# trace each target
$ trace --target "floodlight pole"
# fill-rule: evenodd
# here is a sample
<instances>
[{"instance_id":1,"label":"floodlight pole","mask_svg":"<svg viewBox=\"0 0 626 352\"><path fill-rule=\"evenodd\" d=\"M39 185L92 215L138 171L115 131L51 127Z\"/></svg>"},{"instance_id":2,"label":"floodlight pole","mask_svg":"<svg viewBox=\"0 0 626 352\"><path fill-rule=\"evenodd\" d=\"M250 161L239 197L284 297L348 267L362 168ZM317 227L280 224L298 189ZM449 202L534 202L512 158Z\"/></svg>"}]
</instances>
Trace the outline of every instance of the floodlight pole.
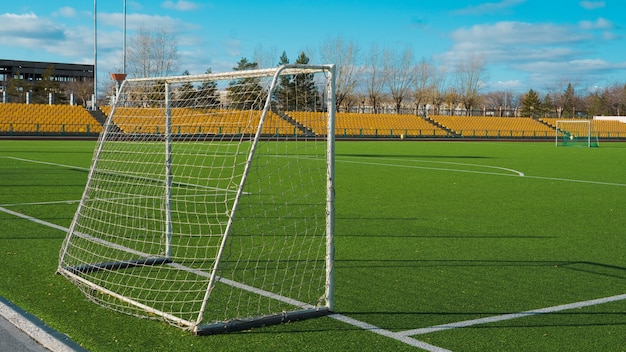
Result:
<instances>
[{"instance_id":1,"label":"floodlight pole","mask_svg":"<svg viewBox=\"0 0 626 352\"><path fill-rule=\"evenodd\" d=\"M97 0L94 0L94 86L92 100L92 110L96 110L97 88Z\"/></svg>"},{"instance_id":2,"label":"floodlight pole","mask_svg":"<svg viewBox=\"0 0 626 352\"><path fill-rule=\"evenodd\" d=\"M122 73L126 75L126 0L123 0L123 68Z\"/></svg>"}]
</instances>

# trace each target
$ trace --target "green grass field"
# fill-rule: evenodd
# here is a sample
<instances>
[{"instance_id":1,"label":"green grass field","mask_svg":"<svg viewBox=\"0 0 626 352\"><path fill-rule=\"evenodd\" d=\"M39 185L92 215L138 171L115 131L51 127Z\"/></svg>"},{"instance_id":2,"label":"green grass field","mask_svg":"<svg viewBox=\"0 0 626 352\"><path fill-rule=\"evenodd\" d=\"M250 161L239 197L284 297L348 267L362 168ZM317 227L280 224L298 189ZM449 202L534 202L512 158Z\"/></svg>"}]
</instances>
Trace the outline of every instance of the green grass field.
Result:
<instances>
[{"instance_id":1,"label":"green grass field","mask_svg":"<svg viewBox=\"0 0 626 352\"><path fill-rule=\"evenodd\" d=\"M626 351L626 183L626 143L602 143L600 148L567 148L544 142L336 142L336 235L335 316L221 335L199 337L161 322L142 320L107 310L88 301L72 283L55 274L59 250L83 190L95 141L16 141L0 140L0 265L4 277L0 282L0 294L91 351L279 351L552 351Z\"/></svg>"}]
</instances>

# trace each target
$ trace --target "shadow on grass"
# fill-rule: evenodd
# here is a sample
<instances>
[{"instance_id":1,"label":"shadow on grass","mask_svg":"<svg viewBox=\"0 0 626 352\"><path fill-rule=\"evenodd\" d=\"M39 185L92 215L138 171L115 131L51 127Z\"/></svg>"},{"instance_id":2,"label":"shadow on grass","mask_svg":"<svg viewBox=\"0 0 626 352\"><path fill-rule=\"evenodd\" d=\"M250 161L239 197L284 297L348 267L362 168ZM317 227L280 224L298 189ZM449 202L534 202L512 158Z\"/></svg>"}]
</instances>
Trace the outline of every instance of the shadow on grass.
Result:
<instances>
[{"instance_id":1,"label":"shadow on grass","mask_svg":"<svg viewBox=\"0 0 626 352\"><path fill-rule=\"evenodd\" d=\"M552 267L583 272L590 274L599 275L613 278L626 279L626 268L618 266L586 261L520 261L498 260L364 260L347 260L335 259L335 266L340 269L347 268L381 268L434 267Z\"/></svg>"},{"instance_id":2,"label":"shadow on grass","mask_svg":"<svg viewBox=\"0 0 626 352\"><path fill-rule=\"evenodd\" d=\"M611 327L626 326L626 312L590 312L568 311L566 312L554 312L547 314L538 314L525 316L524 318L537 318L541 321L532 321L526 320L522 322L518 319L489 323L457 328L458 329L497 329L552 328ZM337 311L333 314L340 314L364 322L379 320L397 319L404 320L408 319L418 322L423 322L427 316L448 317L457 322L501 315L515 314L520 312L431 312L425 311L405 312L383 311L369 312L347 311ZM327 323L314 322L318 320L327 318L316 318L311 320L280 324L273 327L266 327L245 331L230 333L234 334L266 334L289 333L326 333L330 331L362 331L363 328L347 324ZM416 325L386 330L398 332L415 329ZM419 340L419 334L412 336Z\"/></svg>"}]
</instances>

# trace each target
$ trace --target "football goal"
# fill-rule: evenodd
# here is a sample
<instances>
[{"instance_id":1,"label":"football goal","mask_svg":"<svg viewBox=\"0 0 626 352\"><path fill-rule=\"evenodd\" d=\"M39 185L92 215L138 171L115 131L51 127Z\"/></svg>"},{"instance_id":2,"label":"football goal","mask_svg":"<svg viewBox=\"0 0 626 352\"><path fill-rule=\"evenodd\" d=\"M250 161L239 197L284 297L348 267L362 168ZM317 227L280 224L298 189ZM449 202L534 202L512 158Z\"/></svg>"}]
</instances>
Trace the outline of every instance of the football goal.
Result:
<instances>
[{"instance_id":1,"label":"football goal","mask_svg":"<svg viewBox=\"0 0 626 352\"><path fill-rule=\"evenodd\" d=\"M122 82L96 146L83 195L61 248L57 272L74 282L90 300L111 309L144 318L160 319L199 335L225 332L325 315L333 309L334 155L335 65L286 65L278 68L170 77L128 79Z\"/></svg>"},{"instance_id":2,"label":"football goal","mask_svg":"<svg viewBox=\"0 0 626 352\"><path fill-rule=\"evenodd\" d=\"M595 130L593 120L556 120L555 139L556 146L572 146L595 147L599 147L598 135Z\"/></svg>"}]
</instances>

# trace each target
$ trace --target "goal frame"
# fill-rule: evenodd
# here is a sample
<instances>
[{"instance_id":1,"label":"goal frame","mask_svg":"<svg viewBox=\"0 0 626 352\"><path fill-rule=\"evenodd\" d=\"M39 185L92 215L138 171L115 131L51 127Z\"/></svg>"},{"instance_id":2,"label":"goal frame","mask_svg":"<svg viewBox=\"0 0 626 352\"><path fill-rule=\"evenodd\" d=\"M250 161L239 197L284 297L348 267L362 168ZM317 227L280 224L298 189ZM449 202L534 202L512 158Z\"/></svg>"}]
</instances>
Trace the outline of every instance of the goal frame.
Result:
<instances>
[{"instance_id":1,"label":"goal frame","mask_svg":"<svg viewBox=\"0 0 626 352\"><path fill-rule=\"evenodd\" d=\"M560 139L562 139L562 143L566 145L570 142L566 139L570 134L570 132L563 128L563 125L570 124L581 124L586 125L586 136L582 137L585 139L587 147L598 147L599 145L598 136L593 127L593 120L557 120L555 128L555 145L559 146Z\"/></svg>"},{"instance_id":2,"label":"goal frame","mask_svg":"<svg viewBox=\"0 0 626 352\"><path fill-rule=\"evenodd\" d=\"M165 87L165 134L164 142L166 153L165 171L166 223L163 257L150 256L137 250L135 254L142 259L122 261L108 261L75 266L66 266L62 263L70 241L75 236L83 237L96 242L105 241L83 233L76 233L75 227L83 204L83 200L79 204L60 252L57 273L102 294L108 295L126 304L134 306L151 315L157 316L177 326L188 329L198 336L240 330L321 316L332 312L334 304L334 198L335 112L336 72L335 65L314 65L288 64L275 68L187 76L159 77ZM271 110L272 94L276 89L279 77L283 75L307 74L305 73L322 72L327 75L326 83L327 87L326 105L327 109L326 144L326 198L325 259L324 302L320 305L309 304L228 279L217 277L217 269L231 229L239 200L244 192L244 184L258 144L262 139L262 126ZM226 227L213 269L210 274L176 263L172 257L172 196L171 191L172 183L171 156L173 137L171 125L170 85L191 80L229 80L256 77L271 76L271 84L264 102L259 123L253 138L233 207L233 213ZM81 274L104 270L121 270L135 267L165 265L177 267L190 273L207 277L209 280L200 312L195 320L183 319L132 299L85 279ZM249 292L296 306L296 309L273 314L210 324L202 324L210 292L218 281ZM99 139L83 195L85 199L97 163L107 136L117 106L115 104L106 121L104 130ZM133 78L122 82L115 98L116 103L129 82L154 81L156 78ZM129 249L129 254L135 250Z\"/></svg>"}]
</instances>

